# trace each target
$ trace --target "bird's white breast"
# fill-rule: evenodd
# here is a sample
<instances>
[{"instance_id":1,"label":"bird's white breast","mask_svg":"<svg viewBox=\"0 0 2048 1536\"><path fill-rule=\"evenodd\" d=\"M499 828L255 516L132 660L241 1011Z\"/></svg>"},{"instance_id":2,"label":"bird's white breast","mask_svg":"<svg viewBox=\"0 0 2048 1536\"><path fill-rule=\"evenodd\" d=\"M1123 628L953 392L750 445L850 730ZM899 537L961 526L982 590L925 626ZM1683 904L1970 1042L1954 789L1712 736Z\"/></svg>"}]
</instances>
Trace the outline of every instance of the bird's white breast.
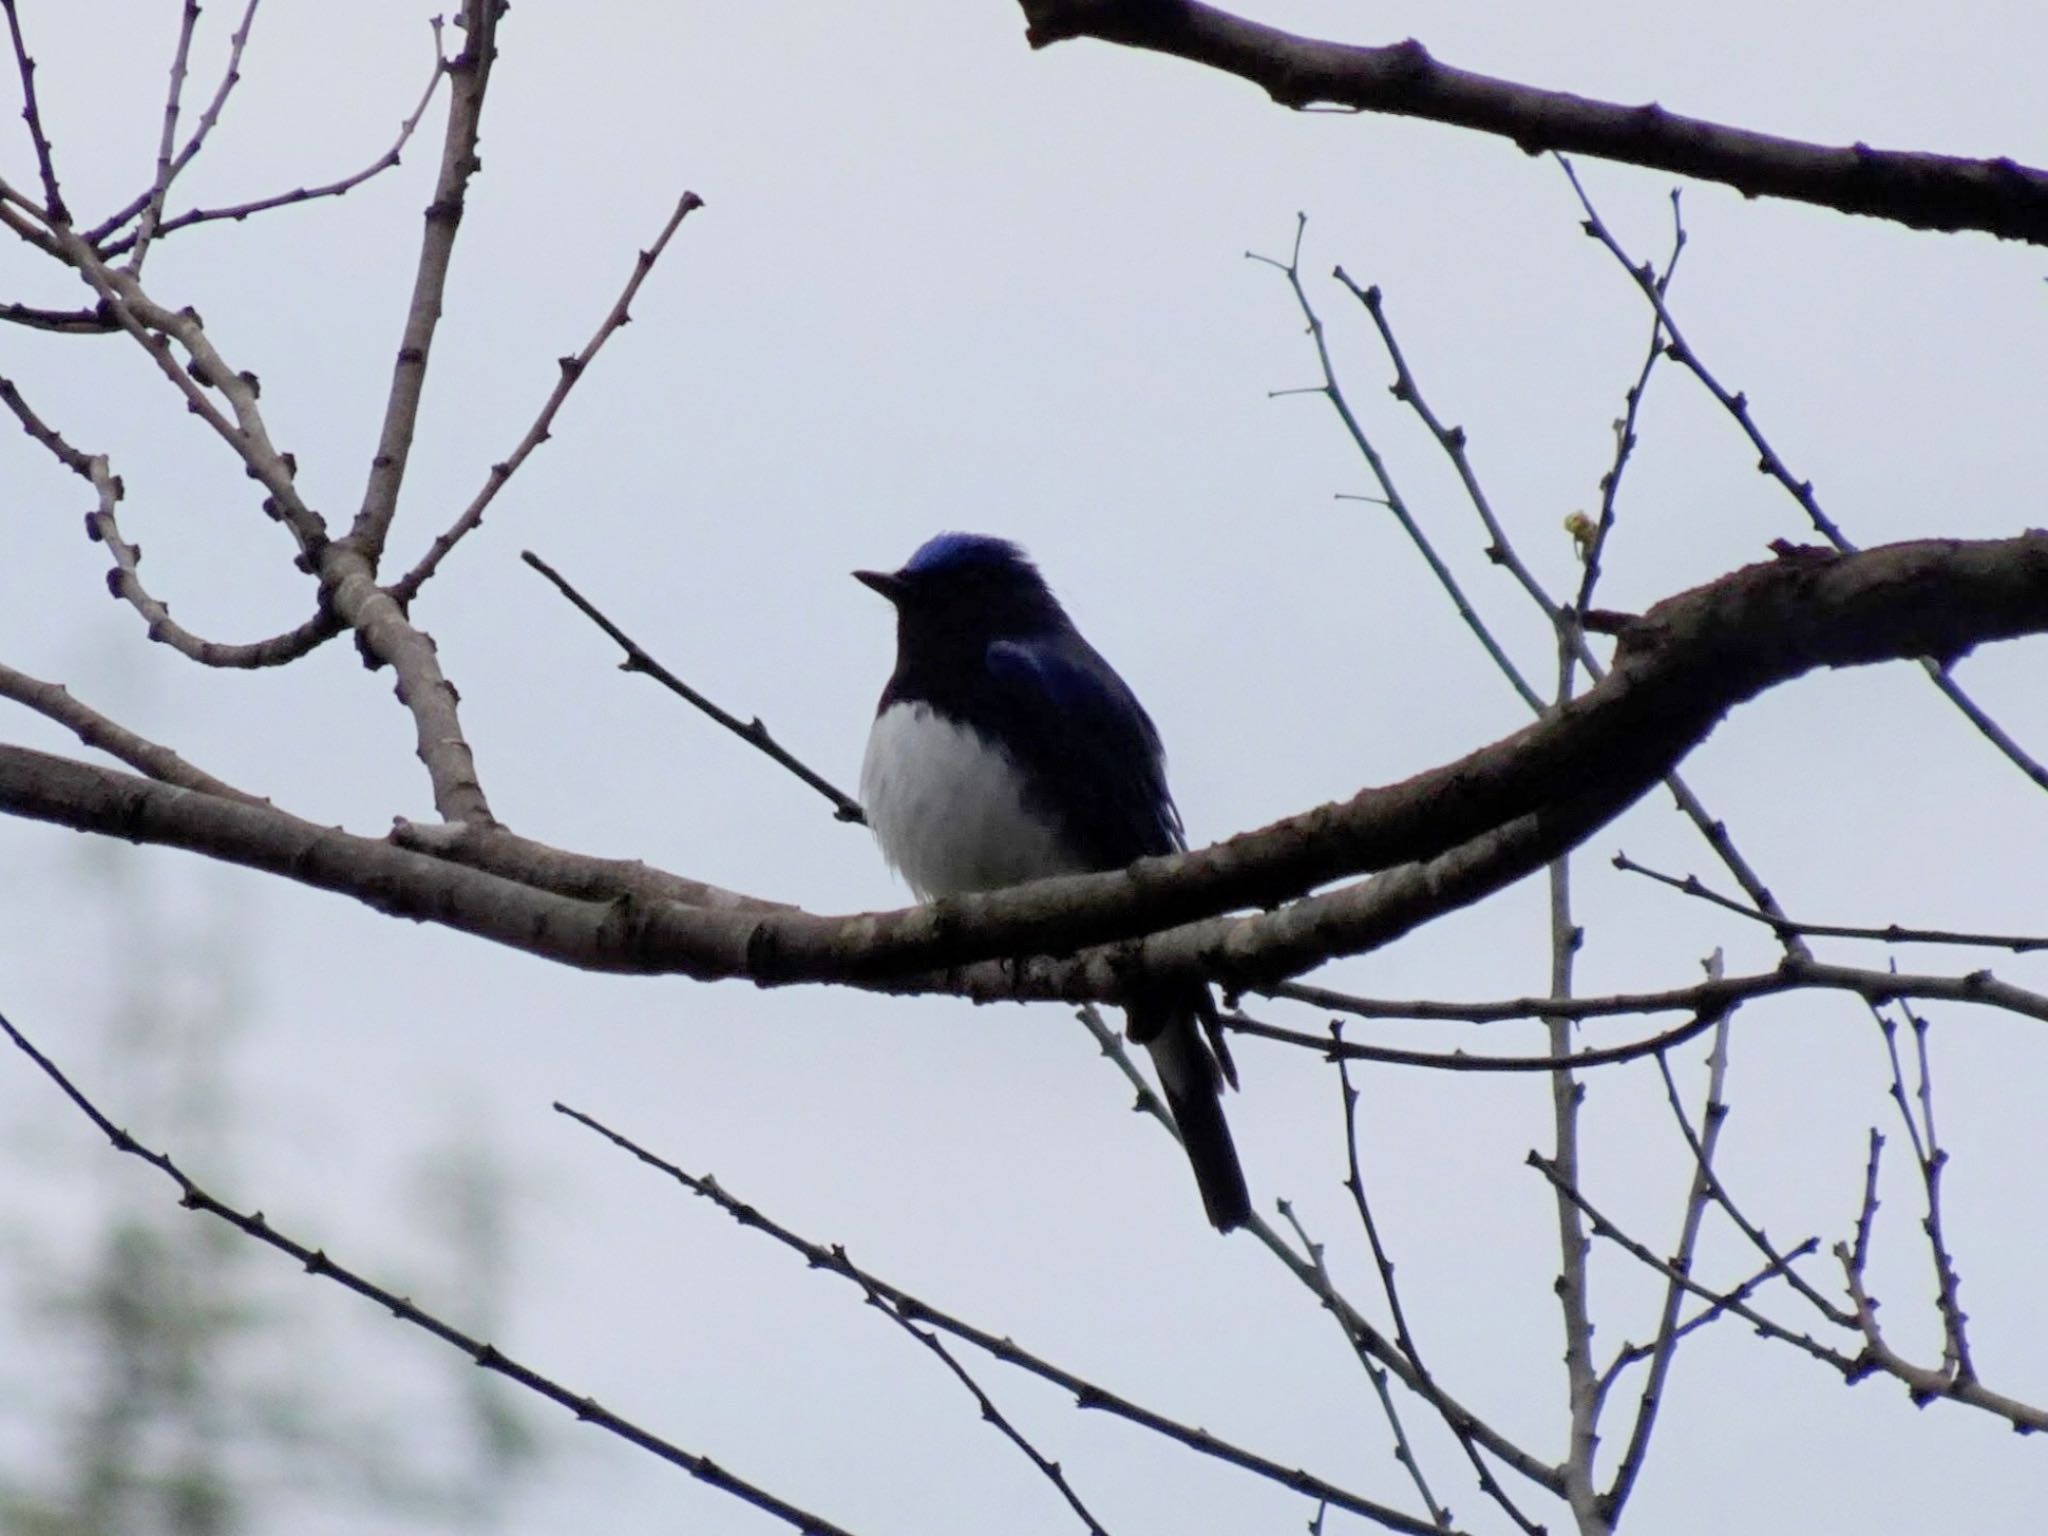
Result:
<instances>
[{"instance_id":1,"label":"bird's white breast","mask_svg":"<svg viewBox=\"0 0 2048 1536\"><path fill-rule=\"evenodd\" d=\"M973 730L935 715L925 703L896 703L878 715L870 736L861 776L861 797L866 816L886 859L922 899L992 889L1080 868L1051 826L1024 805L1018 765Z\"/></svg>"}]
</instances>

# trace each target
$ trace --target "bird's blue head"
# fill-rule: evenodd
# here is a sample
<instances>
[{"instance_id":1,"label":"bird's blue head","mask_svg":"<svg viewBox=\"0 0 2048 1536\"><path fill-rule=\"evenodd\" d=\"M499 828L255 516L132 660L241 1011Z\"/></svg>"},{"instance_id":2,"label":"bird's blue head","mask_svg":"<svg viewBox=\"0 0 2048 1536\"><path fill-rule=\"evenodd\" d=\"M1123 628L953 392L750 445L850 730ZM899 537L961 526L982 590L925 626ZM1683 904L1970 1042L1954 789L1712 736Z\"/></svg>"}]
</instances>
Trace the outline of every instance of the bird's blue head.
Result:
<instances>
[{"instance_id":1,"label":"bird's blue head","mask_svg":"<svg viewBox=\"0 0 2048 1536\"><path fill-rule=\"evenodd\" d=\"M1033 634L1068 624L1065 615L1034 564L1016 543L986 535L947 531L930 539L895 573L857 571L855 577L893 602L904 633L938 633L989 638Z\"/></svg>"}]
</instances>

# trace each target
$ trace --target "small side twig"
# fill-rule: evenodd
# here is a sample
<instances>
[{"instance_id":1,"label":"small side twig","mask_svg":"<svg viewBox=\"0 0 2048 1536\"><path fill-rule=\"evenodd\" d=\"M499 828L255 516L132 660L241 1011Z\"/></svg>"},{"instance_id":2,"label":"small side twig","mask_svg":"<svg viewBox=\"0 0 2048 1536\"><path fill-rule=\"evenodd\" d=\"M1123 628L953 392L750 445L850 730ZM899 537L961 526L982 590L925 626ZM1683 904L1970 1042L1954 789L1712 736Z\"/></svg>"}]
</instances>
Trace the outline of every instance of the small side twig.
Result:
<instances>
[{"instance_id":1,"label":"small side twig","mask_svg":"<svg viewBox=\"0 0 2048 1536\"><path fill-rule=\"evenodd\" d=\"M1903 1120L1923 1187L1926 1213L1922 1221L1936 1275L1938 1309L1943 1325L1943 1374L1962 1383L1976 1378L1967 1332L1967 1316L1960 1304L1960 1279L1943 1231L1941 1180L1948 1158L1936 1135L1927 1044L1928 1020L1902 1004L1914 1034L1918 1076L1917 1099L1909 1096L1898 1049L1896 1022L1873 1006L1872 1012L1882 1031L1892 1077L1891 1094Z\"/></svg>"},{"instance_id":2,"label":"small side twig","mask_svg":"<svg viewBox=\"0 0 2048 1536\"><path fill-rule=\"evenodd\" d=\"M219 121L228 98L241 80L240 65L249 39L260 0L248 0L240 22L230 36L228 58L220 81L206 107L202 110L192 133L170 162L169 176L162 179L161 186L165 190L199 153ZM100 246L133 219L153 205L160 220L162 207L158 184L154 183L85 234L89 243Z\"/></svg>"},{"instance_id":3,"label":"small side twig","mask_svg":"<svg viewBox=\"0 0 2048 1536\"><path fill-rule=\"evenodd\" d=\"M630 306L642 284L686 216L704 203L697 193L686 191L651 245L639 252L627 283L593 336L576 355L560 357L558 379L532 424L507 459L493 465L482 488L449 528L439 535L415 566L389 588L391 595L401 606L409 603L455 545L480 524L489 505L535 449L549 439L555 417L606 341L630 321Z\"/></svg>"},{"instance_id":4,"label":"small side twig","mask_svg":"<svg viewBox=\"0 0 2048 1536\"><path fill-rule=\"evenodd\" d=\"M73 732L84 743L105 752L154 779L172 785L251 804L268 803L193 766L174 751L125 728L73 696L64 685L36 679L0 663L0 698L11 699Z\"/></svg>"},{"instance_id":5,"label":"small side twig","mask_svg":"<svg viewBox=\"0 0 2048 1536\"><path fill-rule=\"evenodd\" d=\"M440 21L435 17L435 69L413 111L402 120L395 140L374 160L354 172L323 184L304 186L230 205L188 209L158 223L151 238L155 240L194 226L225 221L239 222L276 209L342 196L398 165L448 68L439 51ZM109 260L130 252L142 238L139 230L124 236L115 234L139 209L124 209L109 217L88 236ZM173 176L195 155L212 127L212 117L202 117L194 136L173 163ZM209 112L216 118L227 88L239 77L234 62Z\"/></svg>"},{"instance_id":6,"label":"small side twig","mask_svg":"<svg viewBox=\"0 0 2048 1536\"><path fill-rule=\"evenodd\" d=\"M1679 877L1644 866L1618 851L1612 862L1616 869L1641 876L1784 934L1845 939L1892 944L1925 944L1996 948L2023 954L2048 948L2048 937L1995 934L1911 927L1891 923L1882 927L1804 922L1764 911L1709 888L1694 875Z\"/></svg>"},{"instance_id":7,"label":"small side twig","mask_svg":"<svg viewBox=\"0 0 2048 1536\"><path fill-rule=\"evenodd\" d=\"M1106 1412L1203 1454L1261 1476L1308 1497L1320 1499L1409 1536L1440 1536L1435 1527L1386 1505L1350 1492L1297 1468L1289 1468L1200 1429L1172 1420L1056 1365L1012 1342L933 1306L853 1262L840 1247L824 1245L803 1237L758 1208L731 1195L713 1176L692 1174L580 1110L558 1102L555 1111L603 1138L645 1165L711 1202L745 1228L761 1233L801 1256L811 1268L840 1277L879 1296L906 1317L971 1343L994 1358L1071 1392L1079 1407Z\"/></svg>"},{"instance_id":8,"label":"small side twig","mask_svg":"<svg viewBox=\"0 0 2048 1536\"><path fill-rule=\"evenodd\" d=\"M24 100L22 116L30 135L44 192L43 212L53 223L68 224L70 216L61 192L54 163L54 152L44 127L35 81L36 63L28 52L17 14L17 0L0 0L0 7L5 13Z\"/></svg>"},{"instance_id":9,"label":"small side twig","mask_svg":"<svg viewBox=\"0 0 2048 1536\"><path fill-rule=\"evenodd\" d=\"M1555 1163L1532 1150L1525 1159L1588 1218L1593 1236L1613 1243L1647 1268L1684 1288L1688 1293L1748 1323L1760 1336L1790 1345L1838 1371L1848 1382L1858 1379L1867 1369L1859 1360L1773 1320L1743 1299L1736 1291L1718 1291L1681 1272L1642 1243L1629 1236L1604 1215L1580 1190L1564 1181Z\"/></svg>"},{"instance_id":10,"label":"small side twig","mask_svg":"<svg viewBox=\"0 0 2048 1536\"><path fill-rule=\"evenodd\" d=\"M1678 1273L1691 1275L1704 1220L1718 1183L1713 1171L1715 1151L1728 1110L1725 1094L1731 1014L1725 1012L1717 1019L1708 1054L1706 1092L1699 1136L1686 1127L1687 1140L1694 1153L1694 1167L1671 1265ZM1667 1281L1665 1300L1651 1352L1647 1379L1638 1400L1628 1442L1601 1501L1609 1520L1617 1519L1626 1504L1644 1465L1680 1341L1685 1290L1675 1281ZM1679 1104L1667 1054L1657 1058L1674 1106ZM1718 950L1708 965L1710 979L1719 973L1721 958Z\"/></svg>"},{"instance_id":11,"label":"small side twig","mask_svg":"<svg viewBox=\"0 0 2048 1536\"><path fill-rule=\"evenodd\" d=\"M1365 1189L1359 1145L1358 1108L1361 1094L1352 1080L1347 1059L1338 1059L1347 1164L1346 1184L1377 1267L1395 1331L1395 1343L1425 1380L1430 1374L1409 1325L1396 1280L1395 1266L1385 1247ZM1542 1536L1543 1528L1521 1509L1494 1475L1467 1427L1452 1418L1445 1422L1464 1451L1481 1492L1493 1500L1526 1536ZM1448 1513L1439 1510L1426 1484L1398 1418L1391 1418L1398 1436L1397 1457L1411 1472L1426 1503L1441 1523L1448 1524ZM1384 1398L1387 1372L1367 1359L1363 1361ZM1332 1022L1332 1040L1342 1042L1341 1025Z\"/></svg>"},{"instance_id":12,"label":"small side twig","mask_svg":"<svg viewBox=\"0 0 2048 1536\"><path fill-rule=\"evenodd\" d=\"M127 265L130 272L138 277L162 218L164 202L174 171L174 156L178 123L193 38L201 12L198 0L184 0L177 40L170 66L155 173Z\"/></svg>"},{"instance_id":13,"label":"small side twig","mask_svg":"<svg viewBox=\"0 0 2048 1536\"><path fill-rule=\"evenodd\" d=\"M1625 392L1623 416L1615 423L1616 455L1599 481L1600 511L1582 553L1583 568L1579 590L1572 606L1582 621L1591 607L1593 595L1601 574L1603 558L1617 521L1620 484L1638 442L1637 423L1641 406L1656 365L1664 355L1665 336L1661 316L1653 313L1647 350L1637 376ZM1673 225L1672 245L1663 272L1652 276L1658 295L1667 296L1688 237L1683 222L1680 188L1670 193Z\"/></svg>"},{"instance_id":14,"label":"small side twig","mask_svg":"<svg viewBox=\"0 0 2048 1536\"><path fill-rule=\"evenodd\" d=\"M1437 1502L1408 1435L1391 1389L1391 1372L1375 1360L1363 1336L1345 1328L1346 1340L1372 1385L1393 1437L1395 1458L1412 1480L1434 1526L1443 1532L1452 1528L1449 1513ZM1277 1202L1279 1216L1292 1228L1298 1243L1323 1285L1334 1291L1336 1283L1328 1268L1325 1245L1313 1239L1299 1218L1292 1202L1283 1198Z\"/></svg>"},{"instance_id":15,"label":"small side twig","mask_svg":"<svg viewBox=\"0 0 2048 1536\"><path fill-rule=\"evenodd\" d=\"M1462 619L1518 696L1536 713L1543 711L1543 702L1472 605L1459 582L1410 511L1385 462L1339 388L1320 316L1309 300L1300 275L1300 256L1307 216L1298 214L1294 245L1286 261L1247 251L1247 258L1277 269L1288 282L1316 351L1323 382L1301 390L1277 391L1273 394L1305 393L1321 395L1330 403L1381 488L1383 505L1418 551Z\"/></svg>"},{"instance_id":16,"label":"small side twig","mask_svg":"<svg viewBox=\"0 0 2048 1536\"><path fill-rule=\"evenodd\" d=\"M0 402L14 414L30 436L45 447L59 463L88 482L95 491L95 506L84 518L88 538L105 545L114 563L106 577L110 593L133 606L146 622L148 637L202 664L225 668L258 668L281 665L310 652L343 628L337 616L324 608L289 632L254 642L226 643L209 640L173 620L167 605L151 593L138 574L142 550L123 536L116 513L125 488L104 455L88 454L75 447L33 410L13 382L0 376Z\"/></svg>"},{"instance_id":17,"label":"small side twig","mask_svg":"<svg viewBox=\"0 0 2048 1536\"><path fill-rule=\"evenodd\" d=\"M626 653L620 669L647 675L799 778L833 804L836 820L865 824L865 815L859 803L806 765L777 742L759 717L743 722L704 696L661 664L578 591L548 563L530 551L524 551L521 559L555 586L567 600L595 624Z\"/></svg>"},{"instance_id":18,"label":"small side twig","mask_svg":"<svg viewBox=\"0 0 2048 1536\"><path fill-rule=\"evenodd\" d=\"M1584 230L1611 254L1643 293L1670 340L1665 353L1690 372L1738 426L1758 454L1757 469L1781 486L1800 508L1815 531L1839 552L1853 552L1858 547L1822 508L1811 481L1798 478L1756 422L1744 391L1730 391L1715 377L1683 335L1649 266L1634 264L1600 216L1568 158L1558 154L1557 159L1586 215ZM2030 754L1955 681L1944 662L1928 656L1920 662L1933 685L2008 761L2039 787L2048 790L2048 767Z\"/></svg>"},{"instance_id":19,"label":"small side twig","mask_svg":"<svg viewBox=\"0 0 2048 1536\"><path fill-rule=\"evenodd\" d=\"M862 1286L867 1301L923 1347L932 1353L975 1399L983 1419L1010 1441L1054 1488L1093 1536L1109 1536L1076 1492L1059 1463L1046 1457L999 1408L988 1394L932 1330L919 1325L870 1284L846 1256L843 1246L835 1245L833 1251Z\"/></svg>"},{"instance_id":20,"label":"small side twig","mask_svg":"<svg viewBox=\"0 0 2048 1536\"><path fill-rule=\"evenodd\" d=\"M1422 422L1452 465L1489 538L1484 552L1490 561L1507 569L1549 622L1555 624L1558 617L1556 605L1518 553L1497 516L1471 461L1466 430L1461 426L1445 426L1428 403L1387 318L1383 292L1377 284L1362 287L1339 265L1333 272L1334 279L1356 298L1372 321L1395 372L1395 380L1388 390L1394 399L1408 406Z\"/></svg>"}]
</instances>

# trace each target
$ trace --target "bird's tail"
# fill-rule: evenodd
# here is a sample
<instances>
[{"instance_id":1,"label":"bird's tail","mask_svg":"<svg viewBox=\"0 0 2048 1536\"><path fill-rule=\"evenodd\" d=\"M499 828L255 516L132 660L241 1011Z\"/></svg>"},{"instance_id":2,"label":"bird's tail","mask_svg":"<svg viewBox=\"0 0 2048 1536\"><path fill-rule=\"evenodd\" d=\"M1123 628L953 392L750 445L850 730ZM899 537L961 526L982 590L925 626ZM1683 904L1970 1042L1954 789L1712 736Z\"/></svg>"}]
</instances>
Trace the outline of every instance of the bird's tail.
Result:
<instances>
[{"instance_id":1,"label":"bird's tail","mask_svg":"<svg viewBox=\"0 0 2048 1536\"><path fill-rule=\"evenodd\" d=\"M1228 1056L1220 1058L1200 1026L1200 1011L1189 1006L1152 1004L1130 1008L1126 1021L1130 1038L1147 1047L1194 1173L1210 1222L1223 1233L1242 1225L1251 1217L1250 1194L1221 1105Z\"/></svg>"}]
</instances>

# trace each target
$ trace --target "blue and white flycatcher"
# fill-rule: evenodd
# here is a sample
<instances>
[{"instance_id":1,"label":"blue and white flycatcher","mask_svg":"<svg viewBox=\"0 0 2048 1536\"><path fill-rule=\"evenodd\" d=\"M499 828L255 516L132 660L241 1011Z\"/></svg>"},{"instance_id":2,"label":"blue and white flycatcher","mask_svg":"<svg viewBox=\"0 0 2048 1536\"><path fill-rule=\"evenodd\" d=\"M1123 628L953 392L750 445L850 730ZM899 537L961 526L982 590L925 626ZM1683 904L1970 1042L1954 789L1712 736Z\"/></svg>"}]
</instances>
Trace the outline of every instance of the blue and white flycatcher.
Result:
<instances>
[{"instance_id":1,"label":"blue and white flycatcher","mask_svg":"<svg viewBox=\"0 0 2048 1536\"><path fill-rule=\"evenodd\" d=\"M925 543L899 571L853 573L895 606L898 626L897 665L881 696L861 775L861 802L883 854L921 899L983 891L1054 875L1120 869L1137 859L1185 849L1182 821L1166 785L1163 750L1153 723L1123 680L1078 631L1031 562L1015 544L987 536L946 532ZM1148 1049L1213 1225L1227 1232L1250 1217L1250 1198L1219 1098L1237 1080L1206 985L1177 983L1125 999L1128 1037Z\"/></svg>"}]
</instances>

